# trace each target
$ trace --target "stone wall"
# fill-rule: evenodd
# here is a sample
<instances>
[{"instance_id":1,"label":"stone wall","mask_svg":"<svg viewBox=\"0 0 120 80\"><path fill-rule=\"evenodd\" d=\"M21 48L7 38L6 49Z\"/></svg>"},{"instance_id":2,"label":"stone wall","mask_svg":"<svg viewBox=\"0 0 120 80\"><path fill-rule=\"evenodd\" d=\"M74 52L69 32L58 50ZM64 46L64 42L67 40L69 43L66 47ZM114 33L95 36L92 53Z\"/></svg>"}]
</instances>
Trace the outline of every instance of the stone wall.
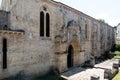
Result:
<instances>
[{"instance_id":1,"label":"stone wall","mask_svg":"<svg viewBox=\"0 0 120 80\"><path fill-rule=\"evenodd\" d=\"M1 10L0 11L0 29L2 29L6 26L4 25L8 25L9 27L9 14L11 13Z\"/></svg>"},{"instance_id":2,"label":"stone wall","mask_svg":"<svg viewBox=\"0 0 120 80\"><path fill-rule=\"evenodd\" d=\"M0 39L1 37L1 42L4 37L8 40L8 53L7 51L8 57L7 55L8 61L7 59L8 64L8 68L5 70L2 69L2 49L1 52L1 58L0 60L1 64L0 71L0 75L2 75L1 79L2 78L18 74L19 72L23 71L30 75L40 74L44 74L48 72L51 68L56 68L61 72L68 70L68 65L67 67L68 62L67 57L68 59L69 50L68 52L68 47L71 46L73 47L73 66L78 66L83 65L85 61L90 60L91 57L98 57L106 51L110 50L112 47L114 43L114 31L112 27L108 25L98 21L91 17L87 15L61 3L49 0L13 0L12 4L7 3L7 9L10 13L10 21L9 19L10 24L10 28L14 30L24 30L25 32L26 33L20 36L12 34L1 34ZM50 15L50 37L40 37L40 12L42 11L45 13L49 13ZM3 46L1 45L0 45L1 48Z\"/></svg>"},{"instance_id":3,"label":"stone wall","mask_svg":"<svg viewBox=\"0 0 120 80\"><path fill-rule=\"evenodd\" d=\"M116 39L115 43L118 44L120 44L120 39Z\"/></svg>"}]
</instances>

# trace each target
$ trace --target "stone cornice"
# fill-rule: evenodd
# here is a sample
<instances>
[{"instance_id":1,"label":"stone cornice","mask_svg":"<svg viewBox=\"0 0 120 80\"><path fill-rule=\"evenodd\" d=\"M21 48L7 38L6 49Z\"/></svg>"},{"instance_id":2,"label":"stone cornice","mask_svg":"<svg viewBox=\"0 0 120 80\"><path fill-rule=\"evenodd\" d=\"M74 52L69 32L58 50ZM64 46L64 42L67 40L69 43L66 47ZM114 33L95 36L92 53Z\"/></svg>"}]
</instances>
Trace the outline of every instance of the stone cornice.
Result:
<instances>
[{"instance_id":1,"label":"stone cornice","mask_svg":"<svg viewBox=\"0 0 120 80\"><path fill-rule=\"evenodd\" d=\"M20 35L24 35L24 32L20 31L16 31L6 30L0 30L0 33L5 34L13 34Z\"/></svg>"}]
</instances>

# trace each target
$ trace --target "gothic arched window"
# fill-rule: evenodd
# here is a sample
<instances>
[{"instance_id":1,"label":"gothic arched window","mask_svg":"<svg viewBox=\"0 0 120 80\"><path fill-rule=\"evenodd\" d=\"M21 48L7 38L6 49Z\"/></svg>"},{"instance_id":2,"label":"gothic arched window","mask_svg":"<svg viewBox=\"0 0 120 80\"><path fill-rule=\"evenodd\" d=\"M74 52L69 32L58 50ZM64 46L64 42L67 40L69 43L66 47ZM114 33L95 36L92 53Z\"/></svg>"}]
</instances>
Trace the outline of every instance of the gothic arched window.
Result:
<instances>
[{"instance_id":1,"label":"gothic arched window","mask_svg":"<svg viewBox=\"0 0 120 80\"><path fill-rule=\"evenodd\" d=\"M87 30L88 32L87 27L87 23L85 26L85 36L87 40Z\"/></svg>"},{"instance_id":2,"label":"gothic arched window","mask_svg":"<svg viewBox=\"0 0 120 80\"><path fill-rule=\"evenodd\" d=\"M50 17L48 13L46 15L46 37L50 37Z\"/></svg>"},{"instance_id":3,"label":"gothic arched window","mask_svg":"<svg viewBox=\"0 0 120 80\"><path fill-rule=\"evenodd\" d=\"M44 35L44 12L40 12L40 36L43 37Z\"/></svg>"}]
</instances>

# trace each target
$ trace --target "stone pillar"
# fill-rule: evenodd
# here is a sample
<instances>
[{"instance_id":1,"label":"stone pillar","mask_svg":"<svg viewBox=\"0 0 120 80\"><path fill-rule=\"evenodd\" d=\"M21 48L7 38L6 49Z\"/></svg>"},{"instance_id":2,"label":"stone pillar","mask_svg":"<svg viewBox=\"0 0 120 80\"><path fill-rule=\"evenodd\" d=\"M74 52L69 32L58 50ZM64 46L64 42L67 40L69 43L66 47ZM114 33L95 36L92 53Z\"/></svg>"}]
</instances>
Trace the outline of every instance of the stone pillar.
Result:
<instances>
[{"instance_id":1,"label":"stone pillar","mask_svg":"<svg viewBox=\"0 0 120 80\"><path fill-rule=\"evenodd\" d=\"M95 60L94 57L91 57L90 64L93 68L95 64Z\"/></svg>"},{"instance_id":2,"label":"stone pillar","mask_svg":"<svg viewBox=\"0 0 120 80\"><path fill-rule=\"evenodd\" d=\"M111 75L112 73L112 76L110 76L110 80L119 72L119 65L115 63L113 63Z\"/></svg>"},{"instance_id":3,"label":"stone pillar","mask_svg":"<svg viewBox=\"0 0 120 80\"><path fill-rule=\"evenodd\" d=\"M80 55L81 57L80 52L79 50L75 50L74 54L72 55L74 55L73 58L74 56L73 60L74 58L73 62L74 66L80 66L81 62L80 64L81 60Z\"/></svg>"},{"instance_id":4,"label":"stone pillar","mask_svg":"<svg viewBox=\"0 0 120 80\"><path fill-rule=\"evenodd\" d=\"M83 51L84 52L80 52L80 64L84 64L85 60L85 52Z\"/></svg>"},{"instance_id":5,"label":"stone pillar","mask_svg":"<svg viewBox=\"0 0 120 80\"><path fill-rule=\"evenodd\" d=\"M118 62L119 68L120 66L120 59Z\"/></svg>"},{"instance_id":6,"label":"stone pillar","mask_svg":"<svg viewBox=\"0 0 120 80\"><path fill-rule=\"evenodd\" d=\"M114 73L118 72L119 68L119 65L115 63L113 63L112 69L112 73Z\"/></svg>"},{"instance_id":7,"label":"stone pillar","mask_svg":"<svg viewBox=\"0 0 120 80\"><path fill-rule=\"evenodd\" d=\"M119 69L119 65L115 63L113 63L113 67L111 68L115 69Z\"/></svg>"},{"instance_id":8,"label":"stone pillar","mask_svg":"<svg viewBox=\"0 0 120 80\"><path fill-rule=\"evenodd\" d=\"M67 69L67 53L57 53L56 56L56 64L58 69L60 73L66 71Z\"/></svg>"}]
</instances>

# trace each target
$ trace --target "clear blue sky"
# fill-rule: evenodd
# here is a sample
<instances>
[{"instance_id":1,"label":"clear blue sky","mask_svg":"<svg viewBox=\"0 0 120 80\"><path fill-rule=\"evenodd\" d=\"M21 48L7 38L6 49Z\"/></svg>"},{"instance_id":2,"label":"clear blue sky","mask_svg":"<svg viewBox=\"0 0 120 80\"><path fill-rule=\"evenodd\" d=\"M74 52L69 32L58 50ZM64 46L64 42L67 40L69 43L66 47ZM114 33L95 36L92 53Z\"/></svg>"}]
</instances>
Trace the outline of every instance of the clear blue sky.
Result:
<instances>
[{"instance_id":1,"label":"clear blue sky","mask_svg":"<svg viewBox=\"0 0 120 80\"><path fill-rule=\"evenodd\" d=\"M120 0L57 0L55 1L61 2L70 6L87 14L97 19L105 19L106 22L113 26L116 26L119 22L120 24ZM0 4L1 2L1 0L0 0Z\"/></svg>"}]
</instances>

